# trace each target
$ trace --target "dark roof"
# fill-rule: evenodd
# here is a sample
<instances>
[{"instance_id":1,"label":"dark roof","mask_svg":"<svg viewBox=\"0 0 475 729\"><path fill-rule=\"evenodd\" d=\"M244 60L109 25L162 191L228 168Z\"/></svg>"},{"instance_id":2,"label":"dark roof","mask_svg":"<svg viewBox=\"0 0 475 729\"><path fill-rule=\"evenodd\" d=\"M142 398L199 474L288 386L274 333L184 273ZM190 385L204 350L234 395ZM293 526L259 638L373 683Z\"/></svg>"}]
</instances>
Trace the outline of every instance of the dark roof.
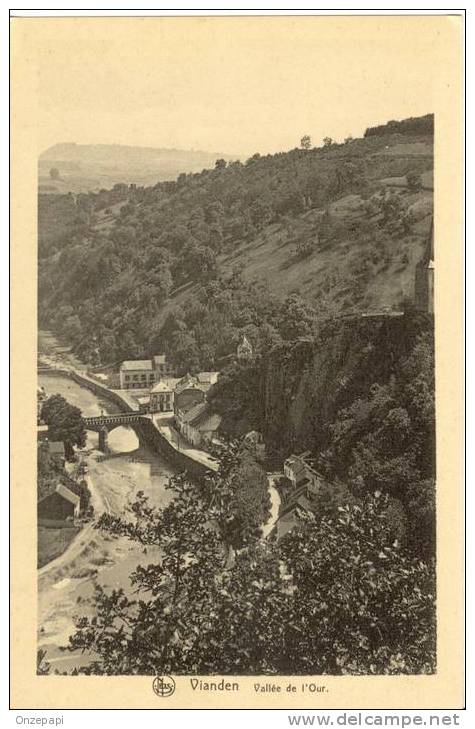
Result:
<instances>
[{"instance_id":1,"label":"dark roof","mask_svg":"<svg viewBox=\"0 0 475 729\"><path fill-rule=\"evenodd\" d=\"M37 502L40 503L49 498L52 494L56 493L63 498L76 507L80 504L80 497L62 484L58 484L55 489L50 491Z\"/></svg>"},{"instance_id":2,"label":"dark roof","mask_svg":"<svg viewBox=\"0 0 475 729\"><path fill-rule=\"evenodd\" d=\"M300 493L297 497L294 493L287 503L284 504L281 510L280 518L284 517L288 518L292 515L298 516L299 510L303 510L306 512L313 513L312 503L311 502L304 493Z\"/></svg>"},{"instance_id":3,"label":"dark roof","mask_svg":"<svg viewBox=\"0 0 475 729\"><path fill-rule=\"evenodd\" d=\"M197 404L194 404L186 410L187 409L181 410L181 418L182 422L186 423L190 422L193 426L194 425L193 421L199 417L206 409L206 405L203 401Z\"/></svg>"},{"instance_id":4,"label":"dark roof","mask_svg":"<svg viewBox=\"0 0 475 729\"><path fill-rule=\"evenodd\" d=\"M295 505L303 509L308 512L312 512L312 505L305 495L302 494L297 500Z\"/></svg>"},{"instance_id":5,"label":"dark roof","mask_svg":"<svg viewBox=\"0 0 475 729\"><path fill-rule=\"evenodd\" d=\"M78 506L80 502L80 497L74 493L62 484L58 484L56 488L56 492L75 506Z\"/></svg>"}]
</instances>

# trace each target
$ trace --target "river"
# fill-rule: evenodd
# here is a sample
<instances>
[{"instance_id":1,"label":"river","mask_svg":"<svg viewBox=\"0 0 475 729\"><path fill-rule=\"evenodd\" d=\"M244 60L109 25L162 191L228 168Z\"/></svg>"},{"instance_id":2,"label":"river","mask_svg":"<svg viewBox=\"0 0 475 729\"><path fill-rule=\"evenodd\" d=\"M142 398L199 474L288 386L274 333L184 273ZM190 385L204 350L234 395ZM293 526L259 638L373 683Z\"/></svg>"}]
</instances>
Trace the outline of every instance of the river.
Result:
<instances>
[{"instance_id":1,"label":"river","mask_svg":"<svg viewBox=\"0 0 475 729\"><path fill-rule=\"evenodd\" d=\"M142 547L124 538L115 539L89 525L82 530L63 556L38 571L38 646L46 650L52 670L68 671L86 662L83 656L60 650L74 631L74 617L91 614L91 597L95 580L103 586L130 591L129 575L138 564L148 564L158 557L158 549L148 549L145 553ZM111 432L108 439L111 455L104 461L98 461L97 434L89 431L86 445L83 451L88 463L92 500L96 515L104 511L127 516L137 491L142 490L153 505L164 506L170 501L170 491L164 488L168 478L174 471L173 466L147 447L141 446L132 428L120 427ZM80 409L85 416L117 412L118 408L114 403L102 400L92 392L66 377L53 375L41 375L38 379L48 395L58 393Z\"/></svg>"}]
</instances>

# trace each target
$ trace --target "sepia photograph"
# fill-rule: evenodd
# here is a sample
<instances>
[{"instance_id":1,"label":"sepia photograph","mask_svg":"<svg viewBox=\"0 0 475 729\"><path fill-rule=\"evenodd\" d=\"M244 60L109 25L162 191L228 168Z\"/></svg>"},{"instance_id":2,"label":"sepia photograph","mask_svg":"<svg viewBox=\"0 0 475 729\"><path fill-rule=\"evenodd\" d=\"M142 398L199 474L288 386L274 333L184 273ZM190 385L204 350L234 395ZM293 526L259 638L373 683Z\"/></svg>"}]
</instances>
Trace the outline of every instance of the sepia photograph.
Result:
<instances>
[{"instance_id":1,"label":"sepia photograph","mask_svg":"<svg viewBox=\"0 0 475 729\"><path fill-rule=\"evenodd\" d=\"M463 483L455 468L454 501L447 505L447 482L440 474L440 448L451 457L438 427L459 427L457 417L440 422L436 398L451 378L439 374L434 332L449 316L437 302L448 295L456 321L459 290L446 288L447 218L437 184L446 163L438 158L438 135L448 131L436 75L429 62L437 33L455 39L447 67L458 76L462 23L445 16L378 17L14 18L18 48L35 47L36 145L20 152L33 175L31 260L32 334L36 355L30 374L31 437L23 444L35 466L24 485L31 523L36 665L30 667L42 682L61 676L63 691L82 676L146 677L151 698L171 696L184 676L189 694L239 694L241 677L251 677L254 695L273 693L281 677L312 678L313 701L338 677L436 677L441 671L439 596L440 557L447 568L447 523L458 524ZM455 223L451 245L461 258L463 245ZM454 586L454 617L463 584ZM462 651L456 628L452 642Z\"/></svg>"}]
</instances>

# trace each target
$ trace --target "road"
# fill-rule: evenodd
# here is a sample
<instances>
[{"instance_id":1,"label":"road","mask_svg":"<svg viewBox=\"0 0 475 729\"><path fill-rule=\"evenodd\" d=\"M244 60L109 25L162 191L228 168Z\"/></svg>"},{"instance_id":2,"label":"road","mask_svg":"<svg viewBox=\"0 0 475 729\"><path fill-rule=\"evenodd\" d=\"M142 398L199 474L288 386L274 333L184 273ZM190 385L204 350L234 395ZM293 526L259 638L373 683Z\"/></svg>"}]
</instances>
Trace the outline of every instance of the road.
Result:
<instances>
[{"instance_id":1,"label":"road","mask_svg":"<svg viewBox=\"0 0 475 729\"><path fill-rule=\"evenodd\" d=\"M284 474L267 473L268 485L268 490L271 502L271 512L268 521L262 528L262 534L264 538L267 538L272 531L278 519L281 500L277 489L274 484L276 478L280 477Z\"/></svg>"}]
</instances>

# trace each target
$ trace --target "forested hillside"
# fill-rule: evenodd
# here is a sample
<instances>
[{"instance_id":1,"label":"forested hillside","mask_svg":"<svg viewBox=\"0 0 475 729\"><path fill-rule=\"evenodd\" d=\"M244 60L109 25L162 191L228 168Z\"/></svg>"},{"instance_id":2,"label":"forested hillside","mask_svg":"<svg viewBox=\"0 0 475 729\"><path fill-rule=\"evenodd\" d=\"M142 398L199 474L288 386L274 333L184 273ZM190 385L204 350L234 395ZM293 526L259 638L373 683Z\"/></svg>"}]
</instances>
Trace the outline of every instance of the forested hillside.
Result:
<instances>
[{"instance_id":1,"label":"forested hillside","mask_svg":"<svg viewBox=\"0 0 475 729\"><path fill-rule=\"evenodd\" d=\"M116 185L113 190L74 196L39 195L39 287L41 323L69 340L82 358L99 364L148 354L158 348L166 350L182 370L215 368L234 348L244 330L258 350L313 330L316 321L340 314L386 307L398 308L413 295L414 268L421 255L432 212L433 118L429 117L370 129L364 139L349 139L343 144L334 144L328 137L318 149L305 137L300 148L273 155L254 155L244 163L217 160L214 168L191 174L181 174L175 182L164 182L151 187Z\"/></svg>"},{"instance_id":2,"label":"forested hillside","mask_svg":"<svg viewBox=\"0 0 475 729\"><path fill-rule=\"evenodd\" d=\"M211 406L223 415L222 430L234 438L253 429L261 431L266 442L269 467L277 468L289 454L310 451L318 465L318 469L331 479L345 483L355 497L380 491L395 499L401 508L393 519L401 523L401 528L416 551L426 556L435 550L435 421L433 317L422 312L406 311L404 316L336 320L322 326L316 336L296 338L276 345L267 355L252 362L237 362L226 369L209 395ZM343 498L333 487L320 508L335 507L334 498Z\"/></svg>"},{"instance_id":3,"label":"forested hillside","mask_svg":"<svg viewBox=\"0 0 475 729\"><path fill-rule=\"evenodd\" d=\"M306 134L299 148L269 156L252 155L245 163L217 160L214 168L149 187L117 185L111 190L74 196L39 196L39 324L68 340L79 357L96 366L164 351L180 371L220 370L218 381L207 394L208 407L222 416L220 436L232 440L256 429L264 436L266 472L282 471L284 458L306 451L322 482L298 529L253 551L248 537L233 542L240 547L226 587L213 594L217 568L206 535L195 518L204 505L179 498L183 519L177 523L204 567L190 574L205 574L207 582L187 582L191 600L180 600L180 623L200 635L200 669L218 671L318 673L429 673L435 671L435 408L433 315L414 306L414 271L426 247L433 213L433 116L370 127L363 138L335 145L329 137L317 149ZM91 650L104 660L85 670L125 672L124 665L110 663L109 647L102 643L102 619L109 621L113 602L97 590L95 599L98 621L81 623L71 646ZM253 646L243 645L241 663L228 663L223 645L240 645L240 634L258 635L263 644L253 659ZM164 671L196 671L198 664L189 649L162 665ZM282 564L288 564L297 588L278 594L268 576L280 573ZM241 508L244 523L269 505L248 491ZM254 348L247 361L233 356L244 333ZM242 617L251 605L259 606L248 623L265 627L242 632ZM277 642L265 631L275 618L275 625L292 627ZM206 615L206 609L227 619L194 624L193 615ZM132 528L115 521L116 534L135 533ZM308 661L308 635L324 636L311 647ZM234 483L249 483L245 470ZM193 608L203 594L206 608ZM169 523L157 515L160 530ZM205 509L202 524L210 522Z\"/></svg>"}]
</instances>

